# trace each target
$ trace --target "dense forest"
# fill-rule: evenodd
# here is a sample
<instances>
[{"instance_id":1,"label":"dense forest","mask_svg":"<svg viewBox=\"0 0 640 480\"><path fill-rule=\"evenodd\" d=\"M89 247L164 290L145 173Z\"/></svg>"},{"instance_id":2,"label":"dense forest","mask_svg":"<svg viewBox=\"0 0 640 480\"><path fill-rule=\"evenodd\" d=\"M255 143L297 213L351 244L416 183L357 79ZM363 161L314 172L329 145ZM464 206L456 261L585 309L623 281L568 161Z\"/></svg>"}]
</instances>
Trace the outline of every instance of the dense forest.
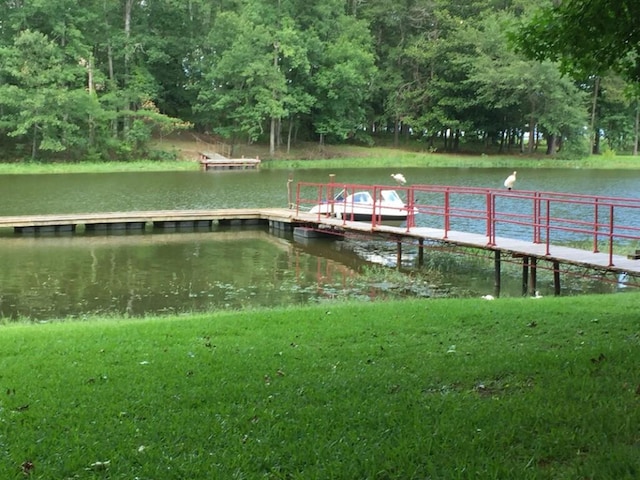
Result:
<instances>
[{"instance_id":1,"label":"dense forest","mask_svg":"<svg viewBox=\"0 0 640 480\"><path fill-rule=\"evenodd\" d=\"M597 59L569 72L559 59L530 47L526 36L545 23L542 7L551 8L553 1L497 0L2 0L0 14L0 151L3 158L92 160L149 156L149 138L185 129L210 133L229 143L266 142L272 155L299 142L377 144L419 144L426 151L448 151L535 152L567 157L608 151L637 152L640 97L636 78ZM596 34L585 30L585 44Z\"/></svg>"}]
</instances>

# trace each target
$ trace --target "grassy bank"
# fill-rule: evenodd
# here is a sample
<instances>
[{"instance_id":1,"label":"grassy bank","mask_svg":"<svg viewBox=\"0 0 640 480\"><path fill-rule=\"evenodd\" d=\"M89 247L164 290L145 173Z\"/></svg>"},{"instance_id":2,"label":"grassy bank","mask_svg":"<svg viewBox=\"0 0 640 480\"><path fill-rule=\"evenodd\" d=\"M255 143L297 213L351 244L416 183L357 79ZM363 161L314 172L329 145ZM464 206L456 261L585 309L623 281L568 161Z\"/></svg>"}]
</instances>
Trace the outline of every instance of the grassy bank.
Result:
<instances>
[{"instance_id":1,"label":"grassy bank","mask_svg":"<svg viewBox=\"0 0 640 480\"><path fill-rule=\"evenodd\" d=\"M5 325L0 328L0 446L0 469L7 479L31 478L188 479L213 478L334 479L544 479L636 479L640 474L640 320L637 313L639 294L485 301L479 299L414 301L398 303L324 305L299 309L214 314L139 320L111 319L64 323Z\"/></svg>"},{"instance_id":2,"label":"grassy bank","mask_svg":"<svg viewBox=\"0 0 640 480\"><path fill-rule=\"evenodd\" d=\"M196 171L200 168L198 162L182 161L162 161L138 160L127 162L89 162L67 163L58 162L52 163L31 162L17 163L0 163L0 174L47 174L70 173L96 173L129 172L172 171Z\"/></svg>"},{"instance_id":3,"label":"grassy bank","mask_svg":"<svg viewBox=\"0 0 640 480\"><path fill-rule=\"evenodd\" d=\"M349 156L350 150L345 150L341 156L326 159L306 160L272 160L264 163L267 168L287 169L302 168L371 168L375 167L394 168L429 167L500 168L558 168L587 169L635 169L640 168L640 156L613 156L609 157L595 156L574 160L560 160L556 158L523 156L515 155L466 155L408 152L382 148L368 149L368 154L362 153L358 155Z\"/></svg>"},{"instance_id":4,"label":"grassy bank","mask_svg":"<svg viewBox=\"0 0 640 480\"><path fill-rule=\"evenodd\" d=\"M594 156L578 160L561 160L544 157L538 157L495 155L460 155L416 152L382 147L371 148L347 146L345 147L327 147L327 151L315 151L316 159L302 159L314 154L306 150L297 157L295 151L285 157L269 159L267 155L259 155L263 160L261 168L270 169L321 168L333 169L338 168L392 168L429 167L530 168L577 168L600 169L640 169L640 156ZM0 174L71 173L127 172L156 171L197 171L199 166L190 149L189 160L163 161L146 160L113 162L45 163L35 162L13 163L0 163ZM247 157L255 157L255 147Z\"/></svg>"}]
</instances>

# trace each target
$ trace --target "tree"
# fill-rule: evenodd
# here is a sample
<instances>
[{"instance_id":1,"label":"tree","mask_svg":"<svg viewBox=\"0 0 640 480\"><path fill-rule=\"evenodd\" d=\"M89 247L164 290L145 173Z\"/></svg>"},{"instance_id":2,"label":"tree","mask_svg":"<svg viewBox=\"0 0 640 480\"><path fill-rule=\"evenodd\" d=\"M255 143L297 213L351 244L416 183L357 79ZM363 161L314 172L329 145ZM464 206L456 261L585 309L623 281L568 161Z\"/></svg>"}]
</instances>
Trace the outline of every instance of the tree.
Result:
<instances>
[{"instance_id":1,"label":"tree","mask_svg":"<svg viewBox=\"0 0 640 480\"><path fill-rule=\"evenodd\" d=\"M467 30L465 37L472 39L477 46L474 58L470 65L471 73L469 79L477 92L476 100L479 107L496 110L509 120L509 125L503 124L503 128L515 127L522 133L527 126L529 142L528 147L530 154L537 145L536 139L539 133L543 133L548 143L547 154L555 153L560 143L569 140L581 144L583 139L582 130L587 123L585 107L586 101L583 94L569 78L562 76L556 64L548 61L541 62L530 60L508 49L505 38L508 25L513 23L513 17L503 13L490 15L477 25L482 31Z\"/></svg>"},{"instance_id":2,"label":"tree","mask_svg":"<svg viewBox=\"0 0 640 480\"><path fill-rule=\"evenodd\" d=\"M315 66L312 80L313 90L317 100L312 110L313 125L316 133L320 136L321 145L327 136L340 141L358 134L366 124L366 104L371 94L371 86L375 72L374 56L371 50L369 34L364 25L352 17L340 16L332 22L336 27L336 33L328 36L320 47L321 55L312 62Z\"/></svg>"},{"instance_id":3,"label":"tree","mask_svg":"<svg viewBox=\"0 0 640 480\"><path fill-rule=\"evenodd\" d=\"M294 120L298 117L306 119L314 133L320 135L321 141L327 134L342 140L362 126L366 120L364 113L375 63L366 25L352 17L347 16L337 8L337 1L307 2L292 0L282 0L275 3L262 1L242 2L237 10L220 13L217 17L206 46L203 79L199 82L198 111L209 116L214 131L226 138L245 138L255 142L269 131L270 150L273 154L279 142L282 120L289 119L289 141Z\"/></svg>"},{"instance_id":4,"label":"tree","mask_svg":"<svg viewBox=\"0 0 640 480\"><path fill-rule=\"evenodd\" d=\"M563 0L547 4L538 10L529 20L525 20L517 33L512 37L520 50L530 57L539 60L548 59L560 62L566 72L577 73L583 77L605 73L610 69L620 73L628 80L635 82L640 81L640 30L637 25L640 14L640 3L636 0Z\"/></svg>"},{"instance_id":5,"label":"tree","mask_svg":"<svg viewBox=\"0 0 640 480\"><path fill-rule=\"evenodd\" d=\"M85 85L77 79L84 77L84 70L80 65L70 66L64 62L64 55L61 49L44 34L26 29L15 38L13 46L0 49L0 74L5 80L0 87L0 106L2 106L2 123L11 137L24 137L30 139L31 158L37 158L39 150L59 152L80 143L86 134L80 127L86 117L86 112L94 109L98 106L83 88L73 88L74 84Z\"/></svg>"}]
</instances>

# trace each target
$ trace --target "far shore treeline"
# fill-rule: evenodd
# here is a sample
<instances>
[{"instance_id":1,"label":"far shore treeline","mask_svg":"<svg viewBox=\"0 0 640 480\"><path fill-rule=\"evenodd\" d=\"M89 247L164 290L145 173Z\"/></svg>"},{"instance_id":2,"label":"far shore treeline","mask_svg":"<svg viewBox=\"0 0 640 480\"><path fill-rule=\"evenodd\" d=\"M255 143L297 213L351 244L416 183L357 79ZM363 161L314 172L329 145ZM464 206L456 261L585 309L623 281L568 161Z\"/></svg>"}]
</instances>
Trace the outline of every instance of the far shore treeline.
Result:
<instances>
[{"instance_id":1,"label":"far shore treeline","mask_svg":"<svg viewBox=\"0 0 640 480\"><path fill-rule=\"evenodd\" d=\"M583 157L591 153L637 153L640 90L633 69L638 65L636 27L625 33L637 8L633 2L597 0L597 17L588 18L579 1L555 2L496 1L404 0L342 1L338 0L222 1L65 0L29 1L0 1L0 161L49 160L93 161L143 159L170 159L170 154L153 150L151 140L185 129L208 134L230 146L258 142L268 144L271 158L301 143L406 146L426 152L537 153L565 159ZM602 61L581 62L568 40L573 39L591 48L591 41L613 46L616 35L633 49L608 48L602 56L594 48L592 56ZM554 22L554 38L568 39L553 52L545 51L547 23ZM597 29L599 18L615 18L604 31ZM618 66L617 51L625 57Z\"/></svg>"}]
</instances>

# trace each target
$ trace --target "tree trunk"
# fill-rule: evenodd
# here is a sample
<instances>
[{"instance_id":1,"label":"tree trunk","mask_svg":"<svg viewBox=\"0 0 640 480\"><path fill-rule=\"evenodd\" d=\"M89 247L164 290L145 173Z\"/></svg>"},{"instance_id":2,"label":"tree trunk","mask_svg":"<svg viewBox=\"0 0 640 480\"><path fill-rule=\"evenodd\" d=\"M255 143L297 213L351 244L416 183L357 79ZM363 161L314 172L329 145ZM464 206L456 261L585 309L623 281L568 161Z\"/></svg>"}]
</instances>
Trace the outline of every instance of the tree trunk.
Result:
<instances>
[{"instance_id":1,"label":"tree trunk","mask_svg":"<svg viewBox=\"0 0 640 480\"><path fill-rule=\"evenodd\" d=\"M399 143L399 139L401 124L400 120L397 118L395 119L394 130L394 141L393 143L394 147L398 147Z\"/></svg>"},{"instance_id":2,"label":"tree trunk","mask_svg":"<svg viewBox=\"0 0 640 480\"><path fill-rule=\"evenodd\" d=\"M277 119L273 115L271 119L270 132L270 146L269 151L271 156L275 155L276 147L276 127ZM274 51L273 64L274 70L278 71L278 65L279 45L278 41L273 43ZM277 93L274 89L273 94L274 100L278 101L277 100Z\"/></svg>"},{"instance_id":3,"label":"tree trunk","mask_svg":"<svg viewBox=\"0 0 640 480\"><path fill-rule=\"evenodd\" d=\"M640 128L640 99L636 101L636 110L634 130L634 139L633 154L634 156L638 155L639 132Z\"/></svg>"},{"instance_id":4,"label":"tree trunk","mask_svg":"<svg viewBox=\"0 0 640 480\"><path fill-rule=\"evenodd\" d=\"M35 160L37 153L37 126L35 123L33 129L33 134L32 149L31 156L32 160Z\"/></svg>"},{"instance_id":5,"label":"tree trunk","mask_svg":"<svg viewBox=\"0 0 640 480\"><path fill-rule=\"evenodd\" d=\"M291 153L290 152L291 143L293 127L293 119L290 115L289 120L289 125L287 137L287 154Z\"/></svg>"},{"instance_id":6,"label":"tree trunk","mask_svg":"<svg viewBox=\"0 0 640 480\"><path fill-rule=\"evenodd\" d=\"M270 131L270 144L269 151L271 156L275 155L275 140L276 122L276 118L272 116L271 120Z\"/></svg>"},{"instance_id":7,"label":"tree trunk","mask_svg":"<svg viewBox=\"0 0 640 480\"><path fill-rule=\"evenodd\" d=\"M592 138L591 147L592 145L591 152L595 154L599 153L599 133L596 131L595 126L596 111L597 105L597 100L600 82L600 77L595 77L593 97L592 99L591 122L591 132L593 136Z\"/></svg>"},{"instance_id":8,"label":"tree trunk","mask_svg":"<svg viewBox=\"0 0 640 480\"><path fill-rule=\"evenodd\" d=\"M592 153L597 155L598 154L600 153L600 135L598 134L596 134L594 140Z\"/></svg>"},{"instance_id":9,"label":"tree trunk","mask_svg":"<svg viewBox=\"0 0 640 480\"><path fill-rule=\"evenodd\" d=\"M133 0L126 0L125 5L125 12L124 27L125 41L124 64L124 91L125 105L128 110L131 110L131 101L128 90L129 76L130 49L131 19L131 15L133 3ZM129 130L129 117L126 115L123 119L123 125L125 133Z\"/></svg>"},{"instance_id":10,"label":"tree trunk","mask_svg":"<svg viewBox=\"0 0 640 480\"><path fill-rule=\"evenodd\" d=\"M110 89L117 90L117 88L114 71L113 51L110 37L107 40L107 58ZM104 0L103 5L103 10L105 17L106 30L110 36L111 28L108 20L107 11L107 0ZM112 136L117 139L118 131L118 122L116 117L111 122Z\"/></svg>"},{"instance_id":11,"label":"tree trunk","mask_svg":"<svg viewBox=\"0 0 640 480\"><path fill-rule=\"evenodd\" d=\"M519 130L518 137L518 144L520 153L524 153L524 132L521 130Z\"/></svg>"},{"instance_id":12,"label":"tree trunk","mask_svg":"<svg viewBox=\"0 0 640 480\"><path fill-rule=\"evenodd\" d=\"M532 155L534 147L535 141L535 130L534 117L532 113L530 116L529 124L528 149L528 153Z\"/></svg>"},{"instance_id":13,"label":"tree trunk","mask_svg":"<svg viewBox=\"0 0 640 480\"><path fill-rule=\"evenodd\" d=\"M547 144L546 155L551 155L555 154L556 150L556 139L557 139L556 135L552 134L551 134L547 136Z\"/></svg>"}]
</instances>

